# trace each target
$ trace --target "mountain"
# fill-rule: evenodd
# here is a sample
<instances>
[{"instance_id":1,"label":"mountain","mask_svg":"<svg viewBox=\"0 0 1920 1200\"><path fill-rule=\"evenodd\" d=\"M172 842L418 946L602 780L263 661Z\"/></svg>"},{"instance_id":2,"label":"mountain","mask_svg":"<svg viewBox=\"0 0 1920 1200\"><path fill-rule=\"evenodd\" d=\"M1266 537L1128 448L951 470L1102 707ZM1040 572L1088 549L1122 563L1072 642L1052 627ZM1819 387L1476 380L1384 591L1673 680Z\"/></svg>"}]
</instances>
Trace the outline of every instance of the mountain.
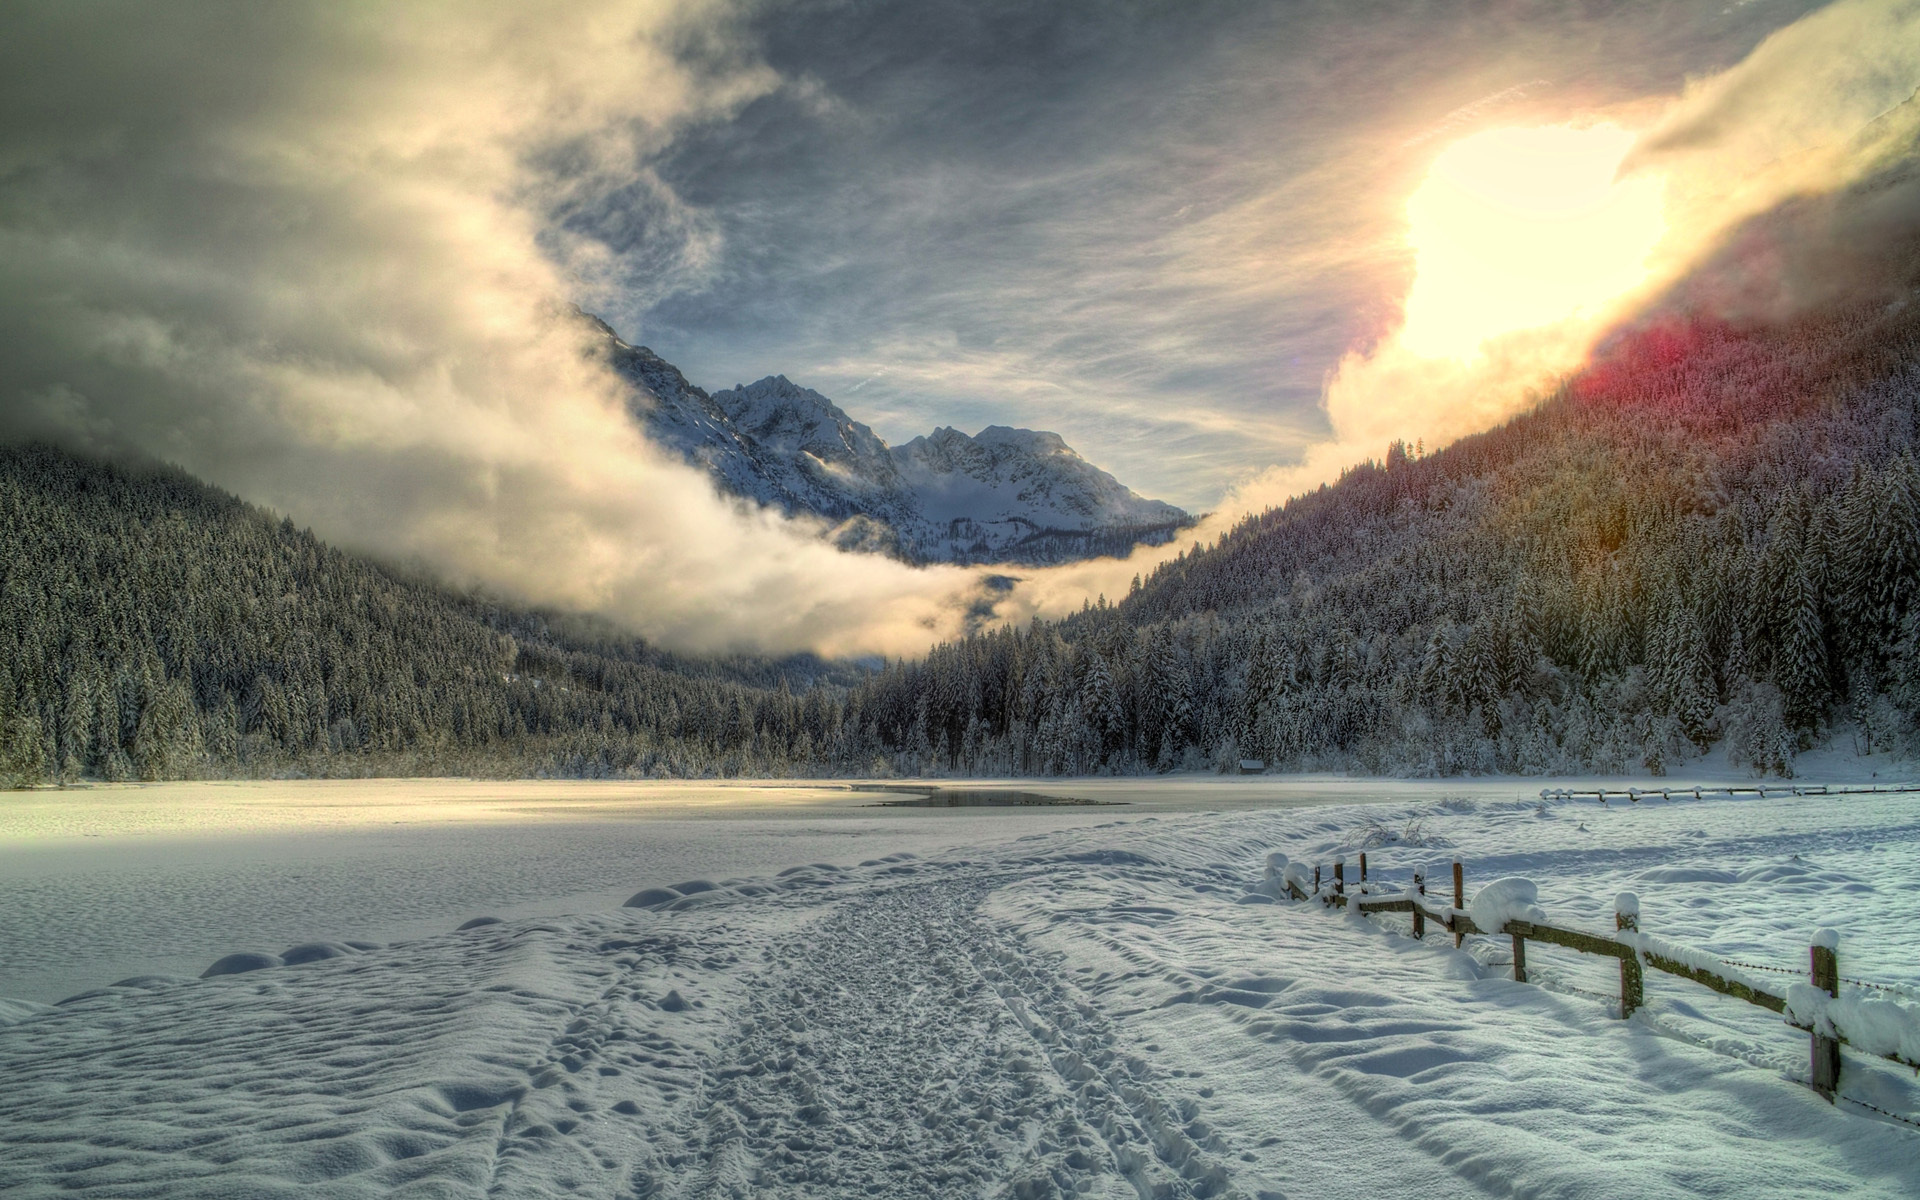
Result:
<instances>
[{"instance_id":1,"label":"mountain","mask_svg":"<svg viewBox=\"0 0 1920 1200\"><path fill-rule=\"evenodd\" d=\"M973 437L947 426L891 451L900 475L917 498L924 533L918 544L941 547L926 556L951 560L1056 562L1091 556L1090 551L1123 554L1132 543L1157 544L1192 522L1188 514L1170 504L1140 497L1072 450L1057 434L991 425Z\"/></svg>"},{"instance_id":2,"label":"mountain","mask_svg":"<svg viewBox=\"0 0 1920 1200\"><path fill-rule=\"evenodd\" d=\"M1592 364L1531 413L1424 457L1398 446L1331 485L1246 520L1218 541L1159 567L1122 601L1028 630L990 632L938 647L922 662L896 664L854 692L900 771L992 774L1122 772L1262 761L1270 768L1427 775L1469 772L1659 774L1709 751L1757 774L1792 774L1797 753L1830 741L1865 752L1920 750L1920 304L1880 297L1784 322L1743 324L1670 315L1618 333Z\"/></svg>"},{"instance_id":3,"label":"mountain","mask_svg":"<svg viewBox=\"0 0 1920 1200\"><path fill-rule=\"evenodd\" d=\"M633 411L653 438L709 472L722 490L793 515L814 515L829 524L833 540L848 549L881 551L914 562L1045 564L1125 552L1135 544L1163 542L1193 519L1165 502L1142 498L1072 450L1057 434L993 426L972 437L948 427L893 448L827 398L778 375L710 394L687 381L679 370L645 347L629 345L597 319L607 359L634 388Z\"/></svg>"}]
</instances>

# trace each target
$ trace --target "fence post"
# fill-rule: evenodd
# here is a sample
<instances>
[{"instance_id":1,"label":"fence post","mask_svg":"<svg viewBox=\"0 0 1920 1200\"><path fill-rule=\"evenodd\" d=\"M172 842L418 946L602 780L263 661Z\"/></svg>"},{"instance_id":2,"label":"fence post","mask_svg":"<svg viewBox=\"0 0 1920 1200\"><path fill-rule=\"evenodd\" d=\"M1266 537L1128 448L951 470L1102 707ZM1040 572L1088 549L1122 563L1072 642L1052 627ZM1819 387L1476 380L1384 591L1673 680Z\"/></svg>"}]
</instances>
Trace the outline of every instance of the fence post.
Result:
<instances>
[{"instance_id":1,"label":"fence post","mask_svg":"<svg viewBox=\"0 0 1920 1200\"><path fill-rule=\"evenodd\" d=\"M1619 960L1622 1019L1629 1018L1635 1010L1644 1005L1644 987L1643 972L1638 950ZM1638 932L1638 898L1632 893L1622 892L1616 898L1616 930L1624 932Z\"/></svg>"},{"instance_id":2,"label":"fence post","mask_svg":"<svg viewBox=\"0 0 1920 1200\"><path fill-rule=\"evenodd\" d=\"M1362 851L1359 856L1360 883L1365 884L1368 879L1368 866L1366 853Z\"/></svg>"},{"instance_id":3,"label":"fence post","mask_svg":"<svg viewBox=\"0 0 1920 1200\"><path fill-rule=\"evenodd\" d=\"M1416 939L1425 939L1425 914L1422 904L1425 893L1425 880L1423 872L1415 872L1414 877L1415 900L1412 915L1413 933Z\"/></svg>"},{"instance_id":4,"label":"fence post","mask_svg":"<svg viewBox=\"0 0 1920 1200\"><path fill-rule=\"evenodd\" d=\"M1334 886L1336 895L1345 895L1344 859L1336 859L1333 865L1334 873Z\"/></svg>"},{"instance_id":5,"label":"fence post","mask_svg":"<svg viewBox=\"0 0 1920 1200\"><path fill-rule=\"evenodd\" d=\"M1816 1019L1811 1039L1811 1080L1813 1088L1832 1103L1837 1092L1841 1068L1841 1052L1838 1040L1823 1033L1820 1020ZM1811 983L1833 997L1838 997L1837 934L1828 928L1816 932L1811 949Z\"/></svg>"},{"instance_id":6,"label":"fence post","mask_svg":"<svg viewBox=\"0 0 1920 1200\"><path fill-rule=\"evenodd\" d=\"M1313 882L1315 895L1317 896L1320 890L1322 881L1322 869L1320 864L1316 863L1314 869Z\"/></svg>"},{"instance_id":7,"label":"fence post","mask_svg":"<svg viewBox=\"0 0 1920 1200\"><path fill-rule=\"evenodd\" d=\"M1457 857L1452 863L1453 883L1453 909L1464 910L1464 874L1463 863ZM1453 935L1455 947L1459 948L1462 944L1464 935L1456 929ZM1450 918L1449 925L1455 925Z\"/></svg>"},{"instance_id":8,"label":"fence post","mask_svg":"<svg viewBox=\"0 0 1920 1200\"><path fill-rule=\"evenodd\" d=\"M1527 976L1525 958L1525 940L1519 933L1511 933L1511 937L1514 963L1513 970L1514 981L1523 983L1527 982Z\"/></svg>"}]
</instances>

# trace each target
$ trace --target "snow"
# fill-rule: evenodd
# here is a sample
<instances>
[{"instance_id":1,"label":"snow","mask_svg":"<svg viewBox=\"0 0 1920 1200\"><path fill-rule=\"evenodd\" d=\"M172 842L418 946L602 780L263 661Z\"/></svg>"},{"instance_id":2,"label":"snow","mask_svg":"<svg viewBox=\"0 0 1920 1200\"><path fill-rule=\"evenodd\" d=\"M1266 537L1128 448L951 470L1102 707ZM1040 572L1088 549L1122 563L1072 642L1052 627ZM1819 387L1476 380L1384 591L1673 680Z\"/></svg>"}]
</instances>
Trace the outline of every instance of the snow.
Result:
<instances>
[{"instance_id":1,"label":"snow","mask_svg":"<svg viewBox=\"0 0 1920 1200\"><path fill-rule=\"evenodd\" d=\"M1172 505L1142 498L1073 451L1057 434L990 425L972 438L948 426L892 450L902 478L917 492L924 517L938 526L965 520L988 526L1023 522L1028 528L1075 530L1169 524L1186 520L1186 514Z\"/></svg>"},{"instance_id":2,"label":"snow","mask_svg":"<svg viewBox=\"0 0 1920 1200\"><path fill-rule=\"evenodd\" d=\"M222 957L202 972L201 978L209 978L224 975L238 974L287 965L281 956L252 952L238 952Z\"/></svg>"},{"instance_id":3,"label":"snow","mask_svg":"<svg viewBox=\"0 0 1920 1200\"><path fill-rule=\"evenodd\" d=\"M1920 1131L1879 1117L1858 1102L1920 1117L1912 1073L1848 1049L1837 1106L1805 1088L1808 1038L1769 1012L1650 971L1645 1010L1619 1021L1615 963L1530 944L1528 985L1512 982L1505 938L1410 938L1405 916L1362 919L1309 903L1240 901L1346 851L1369 824L1423 825L1464 863L1475 898L1546 907L1557 923L1612 935L1612 896L1633 887L1661 944L1780 968L1778 991L1804 984L1809 937L1836 929L1843 976L1914 988L1920 804L1914 797L1684 799L1630 805L1540 801L1520 785L1265 779L1254 789L1238 780L1059 781L1057 794L1140 799L1133 808L857 810L858 796L818 789L635 792L474 784L341 788L279 785L270 803L241 788L214 810L143 814L184 789L126 792L127 817L171 828L120 840L180 844L243 812L288 840L363 847L399 811L415 888L449 896L433 876L477 870L460 902L505 920L369 945L352 922L308 931L328 953L236 974L191 978L222 954L301 948L242 918L194 968L93 990L61 1004L0 1004L0 1195L51 1196L1166 1196L1904 1197L1920 1193ZM112 888L78 836L27 843L23 828L102 829L86 814L26 814L8 802L0 826L22 862L55 854L40 881L79 901ZM99 917L43 929L0 905L0 946L108 964L119 936ZM1877 1046L1911 1036L1903 992L1808 1002ZM517 844L588 905L516 913L523 876L477 848L490 837ZM270 904L302 893L334 918L361 910L306 857L290 882L228 862ZM1433 858L1430 846L1371 850L1373 882L1390 895ZM180 880L145 864L168 921L217 925ZM576 875L557 874L565 850L588 855ZM227 833L225 846L258 852L257 836Z\"/></svg>"},{"instance_id":4,"label":"snow","mask_svg":"<svg viewBox=\"0 0 1920 1200\"><path fill-rule=\"evenodd\" d=\"M1652 954L1700 971L1713 973L1729 981L1768 995L1780 995L1781 983L1769 983L1728 962L1715 953L1642 932L1622 931L1617 936L1618 940L1635 948L1643 955Z\"/></svg>"},{"instance_id":5,"label":"snow","mask_svg":"<svg viewBox=\"0 0 1920 1200\"><path fill-rule=\"evenodd\" d=\"M1920 1005L1902 1003L1883 994L1860 988L1844 988L1837 998L1810 983L1794 983L1786 989L1786 1020L1792 1025L1815 1029L1830 1036L1837 1032L1851 1047L1864 1053L1893 1057L1920 1067Z\"/></svg>"},{"instance_id":6,"label":"snow","mask_svg":"<svg viewBox=\"0 0 1920 1200\"><path fill-rule=\"evenodd\" d=\"M1288 884L1298 888L1301 892L1310 895L1315 891L1311 871L1302 864L1290 863L1284 870L1282 879L1283 887Z\"/></svg>"},{"instance_id":7,"label":"snow","mask_svg":"<svg viewBox=\"0 0 1920 1200\"><path fill-rule=\"evenodd\" d=\"M1532 923L1547 923L1546 913L1538 906L1538 886L1531 880L1520 878L1504 878L1486 885L1478 890L1469 902L1467 912L1474 925L1486 933L1500 932L1508 922L1515 920Z\"/></svg>"}]
</instances>

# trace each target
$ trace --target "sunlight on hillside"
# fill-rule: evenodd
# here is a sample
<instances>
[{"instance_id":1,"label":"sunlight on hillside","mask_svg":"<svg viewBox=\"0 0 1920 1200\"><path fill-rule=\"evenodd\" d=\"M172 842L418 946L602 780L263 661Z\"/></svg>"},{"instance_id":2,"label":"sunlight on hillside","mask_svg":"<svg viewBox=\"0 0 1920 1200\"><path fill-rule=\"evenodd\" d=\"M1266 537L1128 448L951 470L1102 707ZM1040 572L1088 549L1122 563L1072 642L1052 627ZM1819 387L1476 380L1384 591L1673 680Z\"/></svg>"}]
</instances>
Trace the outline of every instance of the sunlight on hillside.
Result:
<instances>
[{"instance_id":1,"label":"sunlight on hillside","mask_svg":"<svg viewBox=\"0 0 1920 1200\"><path fill-rule=\"evenodd\" d=\"M1647 257L1666 230L1661 180L1651 177L1618 178L1618 170L1635 136L1613 125L1491 130L1462 139L1444 150L1408 203L1409 237L1416 255L1416 278L1407 299L1401 341L1408 350L1427 357L1470 358L1491 338L1597 312L1647 279Z\"/></svg>"}]
</instances>

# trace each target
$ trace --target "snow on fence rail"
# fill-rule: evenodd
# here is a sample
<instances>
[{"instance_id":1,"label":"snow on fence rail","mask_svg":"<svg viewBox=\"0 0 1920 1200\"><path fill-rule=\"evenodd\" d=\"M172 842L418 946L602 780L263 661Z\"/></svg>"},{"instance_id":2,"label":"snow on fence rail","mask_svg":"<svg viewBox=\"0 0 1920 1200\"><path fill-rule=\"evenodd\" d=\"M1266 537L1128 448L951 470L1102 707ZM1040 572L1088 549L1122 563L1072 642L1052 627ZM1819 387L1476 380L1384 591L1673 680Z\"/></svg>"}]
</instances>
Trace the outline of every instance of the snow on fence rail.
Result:
<instances>
[{"instance_id":1,"label":"snow on fence rail","mask_svg":"<svg viewBox=\"0 0 1920 1200\"><path fill-rule=\"evenodd\" d=\"M1920 1070L1920 1008L1854 991L1841 995L1837 933L1824 928L1813 936L1808 981L1789 984L1785 996L1767 989L1735 963L1640 931L1638 897L1625 891L1617 896L1613 937L1551 925L1534 903L1537 892L1530 880L1504 879L1484 886L1470 903L1465 896L1464 863L1452 862L1452 905L1431 903L1423 874L1416 871L1410 885L1394 888L1369 881L1366 854L1360 852L1355 890L1349 894L1344 858L1333 861L1331 879L1324 882L1322 867L1286 862L1280 881L1290 899L1356 909L1361 914L1410 913L1414 937L1424 939L1430 921L1450 933L1457 948L1467 934L1511 938L1514 980L1527 982L1526 943L1536 941L1618 960L1622 1019L1644 1006L1644 971L1658 970L1782 1015L1787 1024L1811 1035L1811 1086L1831 1103L1839 1086L1842 1044ZM1900 989L1848 980L1859 988L1899 995Z\"/></svg>"},{"instance_id":2,"label":"snow on fence rail","mask_svg":"<svg viewBox=\"0 0 1920 1200\"><path fill-rule=\"evenodd\" d=\"M1657 797L1668 800L1677 795L1699 799L1709 796L1753 795L1762 798L1782 796L1828 796L1858 794L1887 794L1920 792L1920 784L1853 786L1777 784L1771 785L1758 784L1749 786L1657 788L1591 789L1543 788L1539 794L1542 800L1594 797L1604 805L1611 798L1621 798L1637 804L1641 799Z\"/></svg>"}]
</instances>

